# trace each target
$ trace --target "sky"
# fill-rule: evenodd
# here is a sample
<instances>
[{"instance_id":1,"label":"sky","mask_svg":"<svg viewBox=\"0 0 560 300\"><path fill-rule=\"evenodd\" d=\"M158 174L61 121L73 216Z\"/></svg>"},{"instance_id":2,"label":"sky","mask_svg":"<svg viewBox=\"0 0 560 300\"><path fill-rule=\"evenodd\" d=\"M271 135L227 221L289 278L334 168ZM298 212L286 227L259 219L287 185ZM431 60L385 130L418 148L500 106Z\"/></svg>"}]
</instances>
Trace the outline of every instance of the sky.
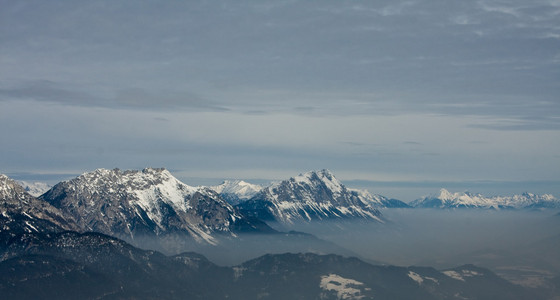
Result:
<instances>
[{"instance_id":1,"label":"sky","mask_svg":"<svg viewBox=\"0 0 560 300\"><path fill-rule=\"evenodd\" d=\"M310 170L330 169L345 185L408 201L441 189L508 195L524 192L560 194L560 0L400 1L126 1L57 1L0 0L0 172L16 179L57 182L97 168L141 169L145 167L165 167L188 185L219 184L222 180L236 178L259 183L285 179Z\"/></svg>"}]
</instances>

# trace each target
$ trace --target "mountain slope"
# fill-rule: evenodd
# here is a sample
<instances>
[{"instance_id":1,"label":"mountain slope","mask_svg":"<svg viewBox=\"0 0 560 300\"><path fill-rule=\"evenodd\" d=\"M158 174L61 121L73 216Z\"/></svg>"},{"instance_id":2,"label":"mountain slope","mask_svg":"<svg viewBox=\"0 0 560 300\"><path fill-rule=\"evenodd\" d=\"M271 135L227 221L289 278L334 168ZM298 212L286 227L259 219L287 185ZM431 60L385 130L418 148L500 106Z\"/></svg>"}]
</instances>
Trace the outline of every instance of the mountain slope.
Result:
<instances>
[{"instance_id":1,"label":"mountain slope","mask_svg":"<svg viewBox=\"0 0 560 300\"><path fill-rule=\"evenodd\" d=\"M498 277L488 270L469 265L443 271L425 267L374 266L355 258L347 258L335 255L299 254L268 254L233 267L219 267L197 253L185 253L174 256L166 256L157 252L138 249L120 240L98 233L79 234L72 232L65 232L38 241L30 247L19 247L22 251L20 255L0 262L0 294L9 299L33 299L40 298L63 299L284 299L507 299L536 299L541 297Z\"/></svg>"},{"instance_id":2,"label":"mountain slope","mask_svg":"<svg viewBox=\"0 0 560 300\"><path fill-rule=\"evenodd\" d=\"M372 202L351 191L338 181L329 170L305 173L265 188L250 199L238 205L242 212L264 220L275 221L288 224L298 221L309 221L316 220L357 218L377 221L381 222L381 214Z\"/></svg>"},{"instance_id":3,"label":"mountain slope","mask_svg":"<svg viewBox=\"0 0 560 300\"><path fill-rule=\"evenodd\" d=\"M53 232L65 230L72 230L78 228L71 218L67 218L61 211L48 203L40 200L27 193L23 187L6 175L0 174L0 232L1 240L5 240L9 237L13 238L19 235L35 232Z\"/></svg>"},{"instance_id":4,"label":"mountain slope","mask_svg":"<svg viewBox=\"0 0 560 300\"><path fill-rule=\"evenodd\" d=\"M372 194L365 190L352 189L348 189L352 194L360 198L363 202L368 203L377 208L411 208L408 204L400 200L396 199L390 199L384 196L376 194Z\"/></svg>"},{"instance_id":5,"label":"mountain slope","mask_svg":"<svg viewBox=\"0 0 560 300\"><path fill-rule=\"evenodd\" d=\"M82 231L94 231L132 240L143 237L173 235L191 237L198 242L217 244L216 234L234 236L236 230L261 231L263 223L246 218L209 188L188 186L175 178L165 169L147 168L141 171L128 171L100 169L81 175L74 179L59 183L40 197L76 220Z\"/></svg>"},{"instance_id":6,"label":"mountain slope","mask_svg":"<svg viewBox=\"0 0 560 300\"><path fill-rule=\"evenodd\" d=\"M247 262L236 268L237 284L250 294L267 293L267 299L527 299L531 298L525 290L498 277L489 270L467 265L441 272L432 268L420 267L373 266L355 258L347 258L335 255L308 254L292 254L266 255Z\"/></svg>"},{"instance_id":7,"label":"mountain slope","mask_svg":"<svg viewBox=\"0 0 560 300\"><path fill-rule=\"evenodd\" d=\"M98 233L79 234L74 232L64 232L51 237L38 240L34 245L25 248L19 256L13 257L0 263L0 287L3 297L11 299L95 299L103 298L118 299L218 299L224 297L223 289L227 279L231 278L231 270L216 266L199 255L187 253L169 257L157 252L138 249L123 241Z\"/></svg>"},{"instance_id":8,"label":"mountain slope","mask_svg":"<svg viewBox=\"0 0 560 300\"><path fill-rule=\"evenodd\" d=\"M452 193L442 188L439 193L428 196L413 201L409 204L414 207L425 208L473 208L496 209L530 209L553 208L560 208L560 201L553 196L548 194L541 195L537 195L529 193L524 193L520 195L508 196L504 196L486 197L480 194L472 194L468 192L460 193Z\"/></svg>"}]
</instances>

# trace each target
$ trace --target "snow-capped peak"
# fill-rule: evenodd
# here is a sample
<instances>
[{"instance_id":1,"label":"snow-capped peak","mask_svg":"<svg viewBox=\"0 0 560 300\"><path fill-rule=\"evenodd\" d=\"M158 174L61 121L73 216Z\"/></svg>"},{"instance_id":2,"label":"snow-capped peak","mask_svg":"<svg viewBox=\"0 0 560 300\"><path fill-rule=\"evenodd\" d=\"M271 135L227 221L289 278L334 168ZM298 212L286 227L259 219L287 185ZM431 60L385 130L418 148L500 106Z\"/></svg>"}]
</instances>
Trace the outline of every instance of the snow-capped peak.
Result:
<instances>
[{"instance_id":1,"label":"snow-capped peak","mask_svg":"<svg viewBox=\"0 0 560 300\"><path fill-rule=\"evenodd\" d=\"M274 184L264 189L249 200L240 204L241 210L264 219L272 219L287 224L300 220L307 221L327 219L360 218L381 221L379 212L372 204L370 199L363 199L355 193L349 190L328 170L308 172Z\"/></svg>"},{"instance_id":2,"label":"snow-capped peak","mask_svg":"<svg viewBox=\"0 0 560 300\"><path fill-rule=\"evenodd\" d=\"M23 188L16 182L7 176L3 174L0 174L0 199L17 198L21 198L25 192Z\"/></svg>"},{"instance_id":3,"label":"snow-capped peak","mask_svg":"<svg viewBox=\"0 0 560 300\"><path fill-rule=\"evenodd\" d=\"M333 173L326 169L319 171L313 171L307 172L291 178L291 180L297 183L304 184L309 185L307 186L312 186L318 181L322 182L329 190L333 192L333 194L340 193L344 190L344 185L337 179L335 177Z\"/></svg>"},{"instance_id":4,"label":"snow-capped peak","mask_svg":"<svg viewBox=\"0 0 560 300\"><path fill-rule=\"evenodd\" d=\"M185 212L188 206L184 198L204 189L202 188L193 187L183 183L173 176L169 171L164 168L146 168L140 171L136 170L128 170L122 171L117 168L112 170L104 169L97 169L92 172L85 173L76 178L69 181L72 185L73 189L77 189L80 194L106 194L111 195L134 194L136 199L136 203L148 211L152 211L155 204L158 200L162 200L167 203L172 204L177 208Z\"/></svg>"},{"instance_id":5,"label":"snow-capped peak","mask_svg":"<svg viewBox=\"0 0 560 300\"><path fill-rule=\"evenodd\" d=\"M430 196L431 198L435 198L443 200L451 200L455 198L455 194L453 194L446 189L444 188L442 188L438 193Z\"/></svg>"},{"instance_id":6,"label":"snow-capped peak","mask_svg":"<svg viewBox=\"0 0 560 300\"><path fill-rule=\"evenodd\" d=\"M229 194L237 196L240 199L245 200L251 198L261 190L264 188L259 185L249 183L242 180L225 180L222 184L215 186L209 187L220 194Z\"/></svg>"}]
</instances>

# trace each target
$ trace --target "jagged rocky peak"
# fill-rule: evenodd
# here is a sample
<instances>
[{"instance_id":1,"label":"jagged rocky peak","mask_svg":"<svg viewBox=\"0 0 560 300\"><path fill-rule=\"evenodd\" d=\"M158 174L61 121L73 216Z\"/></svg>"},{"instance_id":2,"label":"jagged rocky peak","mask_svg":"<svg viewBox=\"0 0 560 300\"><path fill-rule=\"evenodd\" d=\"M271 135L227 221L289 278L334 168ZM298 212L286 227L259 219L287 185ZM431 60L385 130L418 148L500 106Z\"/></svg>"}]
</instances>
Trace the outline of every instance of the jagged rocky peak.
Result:
<instances>
[{"instance_id":1,"label":"jagged rocky peak","mask_svg":"<svg viewBox=\"0 0 560 300\"><path fill-rule=\"evenodd\" d=\"M4 208L16 209L24 211L28 210L32 208L37 208L46 204L41 201L39 201L33 196L28 193L19 183L14 180L3 174L0 174L0 199L1 203Z\"/></svg>"},{"instance_id":2,"label":"jagged rocky peak","mask_svg":"<svg viewBox=\"0 0 560 300\"><path fill-rule=\"evenodd\" d=\"M327 202L333 202L343 201L349 199L339 199L341 195L345 194L348 192L346 188L329 170L324 169L320 171L313 171L307 172L278 183L274 184L266 189L265 190L270 196L276 198L281 201L294 201L318 203Z\"/></svg>"},{"instance_id":3,"label":"jagged rocky peak","mask_svg":"<svg viewBox=\"0 0 560 300\"><path fill-rule=\"evenodd\" d=\"M117 168L110 170L101 168L91 172L85 173L72 180L84 181L90 184L88 187L95 185L101 186L109 184L112 185L125 185L134 190L143 189L166 182L179 183L186 186L177 180L169 171L164 168L146 168L140 171L138 170L128 170L122 171Z\"/></svg>"},{"instance_id":4,"label":"jagged rocky peak","mask_svg":"<svg viewBox=\"0 0 560 300\"><path fill-rule=\"evenodd\" d=\"M301 174L295 177L290 178L290 181L300 184L306 185L312 188L317 187L318 184L326 188L334 194L340 194L346 189L344 185L336 178L332 172L326 169L318 171L312 171Z\"/></svg>"},{"instance_id":5,"label":"jagged rocky peak","mask_svg":"<svg viewBox=\"0 0 560 300\"><path fill-rule=\"evenodd\" d=\"M0 200L5 201L9 199L24 199L27 193L24 188L15 181L3 174L0 174Z\"/></svg>"},{"instance_id":6,"label":"jagged rocky peak","mask_svg":"<svg viewBox=\"0 0 560 300\"><path fill-rule=\"evenodd\" d=\"M66 218L59 210L48 203L38 199L31 195L19 184L14 180L0 173L0 229L7 231L3 233L13 236L25 232L40 232L44 230L54 231L61 230L73 230L78 228L71 218Z\"/></svg>"},{"instance_id":7,"label":"jagged rocky peak","mask_svg":"<svg viewBox=\"0 0 560 300\"><path fill-rule=\"evenodd\" d=\"M79 176L73 179L59 183L41 197L77 220L83 231L94 231L128 239L133 239L140 236L158 236L176 234L192 237L200 242L216 243L214 233L233 234L233 229L243 226L252 228L249 222L215 192L207 187L192 187L181 182L164 168L147 168L140 171L136 170L100 169Z\"/></svg>"},{"instance_id":8,"label":"jagged rocky peak","mask_svg":"<svg viewBox=\"0 0 560 300\"><path fill-rule=\"evenodd\" d=\"M361 218L381 221L379 212L373 205L349 190L327 169L319 171L311 171L274 184L262 190L249 200L239 204L240 209L249 215L262 219L275 221L287 224L299 221L307 221L329 219Z\"/></svg>"}]
</instances>

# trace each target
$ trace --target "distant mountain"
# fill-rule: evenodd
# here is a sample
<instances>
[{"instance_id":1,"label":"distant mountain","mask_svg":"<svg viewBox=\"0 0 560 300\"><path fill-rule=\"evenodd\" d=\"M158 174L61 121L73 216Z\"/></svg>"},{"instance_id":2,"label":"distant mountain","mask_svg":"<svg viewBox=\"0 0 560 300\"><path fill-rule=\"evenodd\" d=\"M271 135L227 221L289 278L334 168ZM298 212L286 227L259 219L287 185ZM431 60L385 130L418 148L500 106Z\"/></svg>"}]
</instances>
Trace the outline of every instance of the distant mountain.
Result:
<instances>
[{"instance_id":1,"label":"distant mountain","mask_svg":"<svg viewBox=\"0 0 560 300\"><path fill-rule=\"evenodd\" d=\"M550 194L538 195L528 193L524 193L520 195L508 196L504 196L486 197L480 194L472 194L468 192L458 193L452 193L442 188L439 193L428 196L413 201L409 204L414 207L425 208L472 208L495 209L532 209L555 208L560 208L560 201Z\"/></svg>"},{"instance_id":2,"label":"distant mountain","mask_svg":"<svg viewBox=\"0 0 560 300\"><path fill-rule=\"evenodd\" d=\"M260 221L247 218L241 214L214 191L204 187L191 187L179 181L164 169L147 168L141 171L128 171L100 169L60 183L39 198L51 204L73 218L80 227L80 231L95 231L130 240L141 239L146 237L178 235L192 238L198 242L213 244L218 242L217 235L234 236L237 231L253 231L272 230Z\"/></svg>"},{"instance_id":3,"label":"distant mountain","mask_svg":"<svg viewBox=\"0 0 560 300\"><path fill-rule=\"evenodd\" d=\"M358 192L349 190L328 170L308 172L272 185L263 189L250 199L239 204L240 210L246 214L267 221L273 221L288 224L298 221L355 219L364 219L382 222L380 213L376 206L376 199L366 197Z\"/></svg>"},{"instance_id":4,"label":"distant mountain","mask_svg":"<svg viewBox=\"0 0 560 300\"><path fill-rule=\"evenodd\" d=\"M50 189L52 186L46 183L42 182L35 182L19 181L19 183L27 192L33 196L37 197L41 195Z\"/></svg>"},{"instance_id":5,"label":"distant mountain","mask_svg":"<svg viewBox=\"0 0 560 300\"><path fill-rule=\"evenodd\" d=\"M166 256L157 252L138 249L120 240L98 233L79 234L74 232L65 232L43 239L39 239L30 247L15 247L23 250L20 253L0 262L0 294L7 299L97 299L101 298L120 299L432 299L542 299L541 295L510 283L498 277L489 270L468 265L442 271L426 267L375 266L354 258L347 258L335 255L299 254L268 254L233 267L220 267L209 261L204 256L194 253L185 253L174 256Z\"/></svg>"},{"instance_id":6,"label":"distant mountain","mask_svg":"<svg viewBox=\"0 0 560 300\"><path fill-rule=\"evenodd\" d=\"M236 205L243 201L247 200L251 198L256 194L264 188L259 185L249 183L242 180L225 180L222 184L215 186L211 186L210 188L217 192L220 196L231 204Z\"/></svg>"}]
</instances>

